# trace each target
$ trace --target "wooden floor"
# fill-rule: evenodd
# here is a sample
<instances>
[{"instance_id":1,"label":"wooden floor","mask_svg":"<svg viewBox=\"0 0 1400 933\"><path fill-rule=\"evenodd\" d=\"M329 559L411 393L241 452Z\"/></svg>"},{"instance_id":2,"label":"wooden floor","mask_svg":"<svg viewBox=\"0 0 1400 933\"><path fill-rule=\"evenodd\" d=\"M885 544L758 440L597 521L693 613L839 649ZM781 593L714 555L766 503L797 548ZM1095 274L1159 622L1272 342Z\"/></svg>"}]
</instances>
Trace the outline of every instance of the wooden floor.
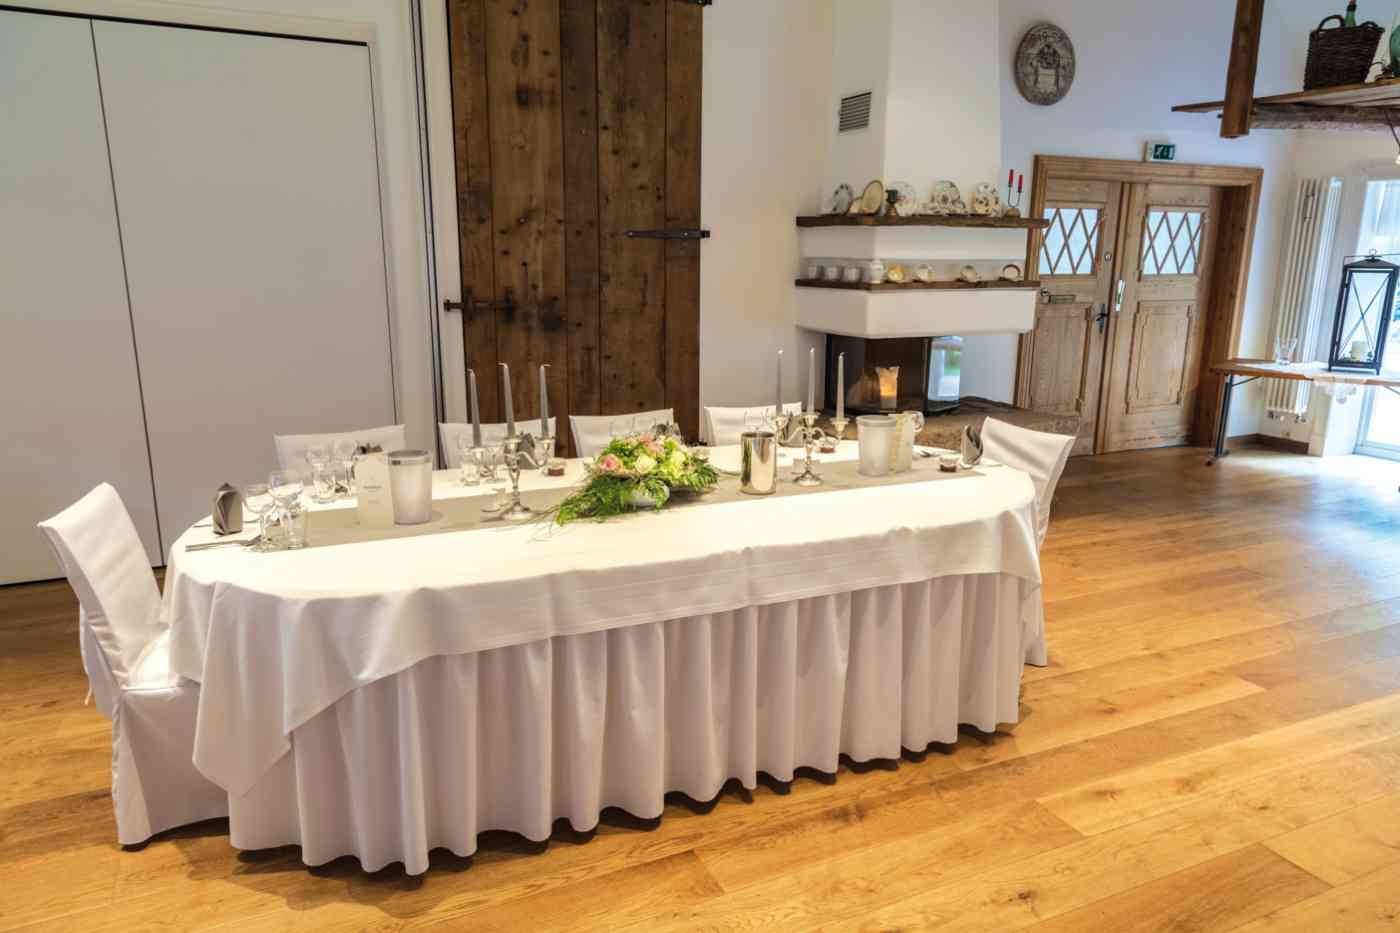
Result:
<instances>
[{"instance_id":1,"label":"wooden floor","mask_svg":"<svg viewBox=\"0 0 1400 933\"><path fill-rule=\"evenodd\" d=\"M799 779L784 796L769 788L724 794L707 814L676 802L656 824L611 815L590 839L561 830L546 847L490 835L472 860L435 854L433 870L416 880L394 869L366 876L351 859L309 871L294 850L238 854L228 844L226 823L203 824L126 853L116 846L108 788L108 725L83 699L73 600L65 584L0 588L0 929L394 930L436 926L476 930L826 930L1359 931L1400 928L1400 466L1359 457L1328 460L1246 451L1209 470L1197 451L1169 450L1074 461L1061 488L1043 562L1052 668L1026 671L1022 722L1013 733L965 737L957 746L891 770L843 771L834 785Z\"/></svg>"}]
</instances>

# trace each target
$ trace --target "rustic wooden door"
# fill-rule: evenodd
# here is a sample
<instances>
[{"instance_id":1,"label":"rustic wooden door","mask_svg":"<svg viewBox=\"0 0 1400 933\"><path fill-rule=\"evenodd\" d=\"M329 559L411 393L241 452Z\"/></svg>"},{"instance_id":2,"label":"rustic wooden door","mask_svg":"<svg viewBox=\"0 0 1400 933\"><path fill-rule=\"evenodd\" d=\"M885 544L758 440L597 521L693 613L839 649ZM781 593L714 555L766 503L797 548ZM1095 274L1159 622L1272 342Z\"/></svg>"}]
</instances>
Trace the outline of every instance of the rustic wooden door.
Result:
<instances>
[{"instance_id":1,"label":"rustic wooden door","mask_svg":"<svg viewBox=\"0 0 1400 933\"><path fill-rule=\"evenodd\" d=\"M1112 338L1106 372L1100 451L1109 452L1189 443L1195 430L1206 317L1203 306L1207 296L1215 232L1212 217L1218 213L1220 192L1210 186L1132 184L1120 244L1119 278L1114 287Z\"/></svg>"},{"instance_id":2,"label":"rustic wooden door","mask_svg":"<svg viewBox=\"0 0 1400 933\"><path fill-rule=\"evenodd\" d=\"M483 420L501 421L499 362L509 363L517 419L539 413L538 364L549 363L551 413L614 414L671 407L688 437L698 435L699 240L666 238L700 226L700 101L703 6L683 0L448 0L466 361L476 371Z\"/></svg>"},{"instance_id":3,"label":"rustic wooden door","mask_svg":"<svg viewBox=\"0 0 1400 933\"><path fill-rule=\"evenodd\" d=\"M1122 185L1116 182L1058 179L1052 176L1048 180L1043 214L1051 223L1040 238L1039 275L1042 285L1037 305L1035 327L1026 344L1029 360L1028 406L1039 411L1080 416L1079 435L1072 452L1077 455L1094 453L1113 277Z\"/></svg>"}]
</instances>

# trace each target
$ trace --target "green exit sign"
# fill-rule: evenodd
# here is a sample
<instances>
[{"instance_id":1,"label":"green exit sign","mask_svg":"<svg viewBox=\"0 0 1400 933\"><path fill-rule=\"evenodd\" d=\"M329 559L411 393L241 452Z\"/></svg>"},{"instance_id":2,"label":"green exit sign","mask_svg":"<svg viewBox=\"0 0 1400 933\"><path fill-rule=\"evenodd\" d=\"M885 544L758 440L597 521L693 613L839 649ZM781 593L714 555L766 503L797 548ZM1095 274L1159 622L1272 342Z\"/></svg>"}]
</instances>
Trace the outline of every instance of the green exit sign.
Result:
<instances>
[{"instance_id":1,"label":"green exit sign","mask_svg":"<svg viewBox=\"0 0 1400 933\"><path fill-rule=\"evenodd\" d=\"M1176 155L1176 145L1171 143L1151 142L1146 144L1145 156L1147 161L1158 162L1168 162L1175 161Z\"/></svg>"}]
</instances>

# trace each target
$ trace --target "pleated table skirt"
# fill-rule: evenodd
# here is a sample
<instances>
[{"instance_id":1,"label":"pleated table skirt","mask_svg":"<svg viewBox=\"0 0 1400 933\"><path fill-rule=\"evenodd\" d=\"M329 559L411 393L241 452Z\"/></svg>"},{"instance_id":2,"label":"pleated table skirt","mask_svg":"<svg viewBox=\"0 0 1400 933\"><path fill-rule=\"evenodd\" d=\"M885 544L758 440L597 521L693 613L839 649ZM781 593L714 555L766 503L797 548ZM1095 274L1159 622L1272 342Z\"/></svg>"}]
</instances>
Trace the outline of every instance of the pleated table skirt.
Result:
<instances>
[{"instance_id":1,"label":"pleated table skirt","mask_svg":"<svg viewBox=\"0 0 1400 933\"><path fill-rule=\"evenodd\" d=\"M549 838L554 819L564 817L580 832L596 827L602 809L613 805L645 819L660 816L668 790L708 801L732 777L753 789L760 771L787 782L801 766L835 773L842 752L857 760L892 759L935 742L955 742L960 722L986 730L1017 721L1020 676L1037 590L1009 574L945 578L552 639L465 655L435 657L349 694L293 732L290 751L244 796L230 799L231 840L242 850L300 844L304 862L315 866L349 853L371 872L399 860L412 875L427 870L429 850L442 846L463 857L475 851L479 832L508 829L535 841Z\"/></svg>"}]
</instances>

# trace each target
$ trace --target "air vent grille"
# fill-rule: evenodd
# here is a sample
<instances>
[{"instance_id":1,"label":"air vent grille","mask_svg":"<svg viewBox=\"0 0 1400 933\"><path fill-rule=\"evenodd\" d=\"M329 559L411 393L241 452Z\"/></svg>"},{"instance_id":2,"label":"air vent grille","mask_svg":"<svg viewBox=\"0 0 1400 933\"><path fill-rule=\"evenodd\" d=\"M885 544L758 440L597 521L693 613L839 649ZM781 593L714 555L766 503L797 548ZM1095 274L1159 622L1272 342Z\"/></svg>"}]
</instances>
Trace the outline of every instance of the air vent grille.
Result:
<instances>
[{"instance_id":1,"label":"air vent grille","mask_svg":"<svg viewBox=\"0 0 1400 933\"><path fill-rule=\"evenodd\" d=\"M872 97L872 92L866 91L841 98L839 120L839 132L844 133L869 128Z\"/></svg>"}]
</instances>

